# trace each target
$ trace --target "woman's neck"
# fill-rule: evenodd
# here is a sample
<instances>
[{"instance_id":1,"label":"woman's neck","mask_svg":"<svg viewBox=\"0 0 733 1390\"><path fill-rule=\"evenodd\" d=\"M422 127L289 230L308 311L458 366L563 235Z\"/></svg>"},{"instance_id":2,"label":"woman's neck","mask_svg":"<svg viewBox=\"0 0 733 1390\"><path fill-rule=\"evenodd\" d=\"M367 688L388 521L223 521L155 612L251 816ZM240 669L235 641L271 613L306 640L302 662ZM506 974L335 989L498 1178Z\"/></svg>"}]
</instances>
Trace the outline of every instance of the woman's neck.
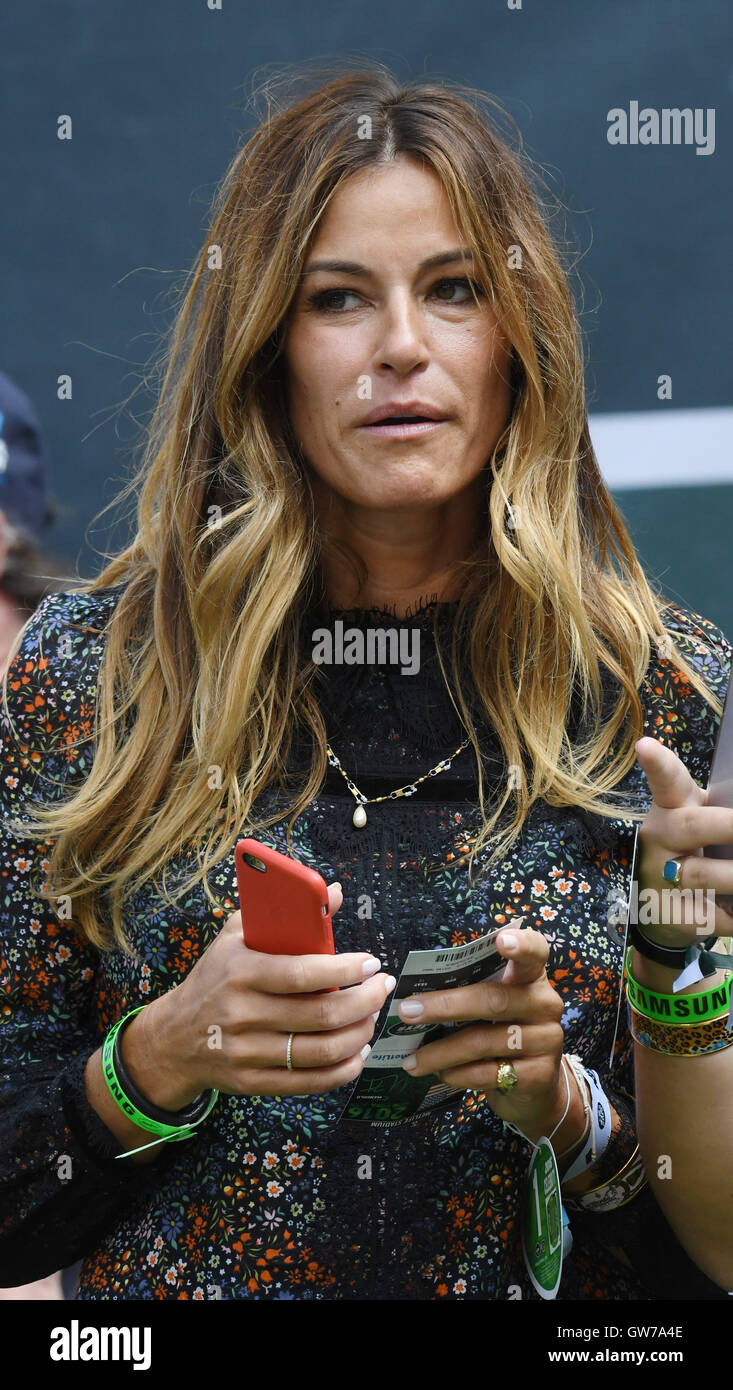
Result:
<instances>
[{"instance_id":1,"label":"woman's neck","mask_svg":"<svg viewBox=\"0 0 733 1390\"><path fill-rule=\"evenodd\" d=\"M325 488L318 478L313 487L317 515L325 541L320 562L328 605L347 611L355 607L393 612L394 617L408 616L426 600L442 602L458 600L465 584L467 563L476 552L485 531L480 503L482 482L436 508L408 508L390 511L357 507ZM361 561L360 575L341 547ZM330 547L328 537L337 543Z\"/></svg>"}]
</instances>

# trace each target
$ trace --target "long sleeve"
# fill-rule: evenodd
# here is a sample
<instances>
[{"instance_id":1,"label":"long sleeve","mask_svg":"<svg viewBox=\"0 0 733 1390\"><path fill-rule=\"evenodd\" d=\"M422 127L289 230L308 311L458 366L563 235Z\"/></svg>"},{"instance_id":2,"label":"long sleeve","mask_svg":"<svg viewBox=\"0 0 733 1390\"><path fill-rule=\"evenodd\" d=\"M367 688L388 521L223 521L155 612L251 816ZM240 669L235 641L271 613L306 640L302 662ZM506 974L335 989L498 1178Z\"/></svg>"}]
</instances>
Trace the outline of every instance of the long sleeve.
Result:
<instances>
[{"instance_id":1,"label":"long sleeve","mask_svg":"<svg viewBox=\"0 0 733 1390\"><path fill-rule=\"evenodd\" d=\"M74 616L97 615L103 606L95 596L54 594L39 604L7 675L7 708L0 711L0 803L3 809L0 830L0 1216L0 1284L12 1286L41 1277L82 1257L115 1219L154 1188L166 1151L151 1165L114 1161L123 1148L87 1101L83 1070L102 1039L90 1013L90 1000L101 957L69 920L58 919L45 901L34 895L33 884L43 880L48 848L11 830L7 819L26 821L35 796L55 799L88 770L83 751L68 746L91 718L100 650L92 635L72 661L58 641Z\"/></svg>"}]
</instances>

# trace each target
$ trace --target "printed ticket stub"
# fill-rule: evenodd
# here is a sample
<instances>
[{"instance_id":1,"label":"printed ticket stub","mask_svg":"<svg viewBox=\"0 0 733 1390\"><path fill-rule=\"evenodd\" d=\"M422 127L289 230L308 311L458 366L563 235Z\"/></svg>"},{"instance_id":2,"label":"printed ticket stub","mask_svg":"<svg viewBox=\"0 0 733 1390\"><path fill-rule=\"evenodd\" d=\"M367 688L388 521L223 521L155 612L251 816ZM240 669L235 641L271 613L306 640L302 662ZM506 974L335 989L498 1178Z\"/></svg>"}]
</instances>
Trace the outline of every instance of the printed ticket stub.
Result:
<instances>
[{"instance_id":1,"label":"printed ticket stub","mask_svg":"<svg viewBox=\"0 0 733 1390\"><path fill-rule=\"evenodd\" d=\"M519 917L477 939L459 946L429 950L416 950L409 953L390 1001L389 1014L340 1119L352 1123L387 1125L403 1122L454 1102L464 1089L443 1084L435 1074L413 1077L401 1065L404 1058L414 1052L424 1043L440 1039L465 1024L407 1024L397 1015L396 1006L399 1000L425 991L442 990L486 980L503 968L507 962L498 952L495 942L500 930L524 928L524 917Z\"/></svg>"}]
</instances>

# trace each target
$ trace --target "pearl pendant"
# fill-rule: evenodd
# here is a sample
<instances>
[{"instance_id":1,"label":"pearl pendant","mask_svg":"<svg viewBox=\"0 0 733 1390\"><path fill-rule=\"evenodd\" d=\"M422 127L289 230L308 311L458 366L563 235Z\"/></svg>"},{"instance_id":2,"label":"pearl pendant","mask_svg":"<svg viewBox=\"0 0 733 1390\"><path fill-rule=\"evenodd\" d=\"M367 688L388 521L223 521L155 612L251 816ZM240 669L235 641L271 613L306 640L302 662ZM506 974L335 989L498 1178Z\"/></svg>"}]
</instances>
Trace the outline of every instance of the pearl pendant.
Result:
<instances>
[{"instance_id":1,"label":"pearl pendant","mask_svg":"<svg viewBox=\"0 0 733 1390\"><path fill-rule=\"evenodd\" d=\"M353 825L357 828L362 828L366 825L367 819L366 812L363 805L359 804L354 811L352 818Z\"/></svg>"}]
</instances>

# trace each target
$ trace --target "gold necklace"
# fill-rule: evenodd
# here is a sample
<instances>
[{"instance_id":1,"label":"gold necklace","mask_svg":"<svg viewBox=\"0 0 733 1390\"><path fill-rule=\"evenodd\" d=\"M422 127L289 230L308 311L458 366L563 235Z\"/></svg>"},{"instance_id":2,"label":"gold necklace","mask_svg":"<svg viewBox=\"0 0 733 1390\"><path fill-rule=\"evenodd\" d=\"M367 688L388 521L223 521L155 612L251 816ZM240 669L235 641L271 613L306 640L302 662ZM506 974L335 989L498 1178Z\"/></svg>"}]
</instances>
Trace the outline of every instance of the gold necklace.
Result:
<instances>
[{"instance_id":1,"label":"gold necklace","mask_svg":"<svg viewBox=\"0 0 733 1390\"><path fill-rule=\"evenodd\" d=\"M357 803L352 818L353 825L357 828L363 828L367 822L367 816L364 808L366 804L375 804L382 801L411 795L417 790L417 786L429 778L451 767L452 761L469 743L470 739L466 738L449 758L444 759L424 775L413 782L382 796L368 798L363 795L346 773L338 758L329 745L327 745L328 763L340 771Z\"/></svg>"}]
</instances>

